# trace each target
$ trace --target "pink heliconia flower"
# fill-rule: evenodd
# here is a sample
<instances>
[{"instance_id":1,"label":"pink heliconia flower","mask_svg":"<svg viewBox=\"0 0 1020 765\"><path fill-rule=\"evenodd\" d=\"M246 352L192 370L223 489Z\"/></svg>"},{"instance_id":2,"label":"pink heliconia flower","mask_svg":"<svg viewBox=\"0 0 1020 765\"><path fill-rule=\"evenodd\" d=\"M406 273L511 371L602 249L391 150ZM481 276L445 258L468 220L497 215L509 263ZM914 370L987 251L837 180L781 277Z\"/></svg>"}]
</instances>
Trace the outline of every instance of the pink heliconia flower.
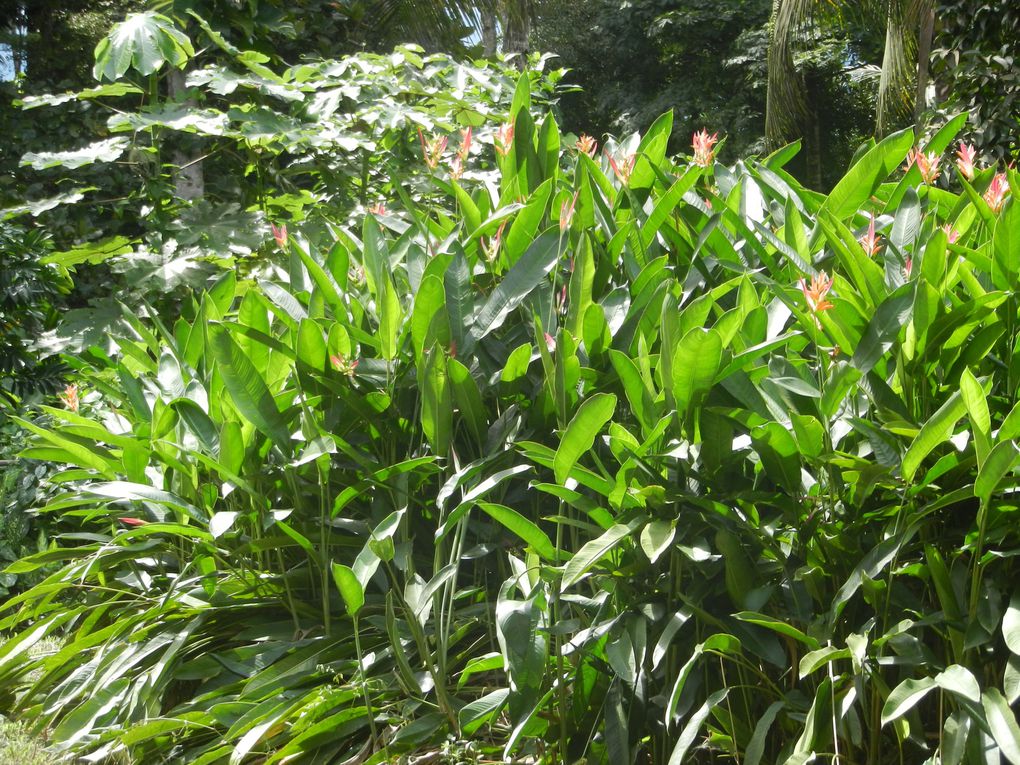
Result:
<instances>
[{"instance_id":1,"label":"pink heliconia flower","mask_svg":"<svg viewBox=\"0 0 1020 765\"><path fill-rule=\"evenodd\" d=\"M564 284L556 299L556 304L557 312L561 314L565 314L567 309L568 289L567 284Z\"/></svg>"},{"instance_id":2,"label":"pink heliconia flower","mask_svg":"<svg viewBox=\"0 0 1020 765\"><path fill-rule=\"evenodd\" d=\"M450 171L450 176L452 180L459 180L463 174L464 169L462 157L458 154L451 162Z\"/></svg>"},{"instance_id":3,"label":"pink heliconia flower","mask_svg":"<svg viewBox=\"0 0 1020 765\"><path fill-rule=\"evenodd\" d=\"M909 170L912 165L916 165L920 172L925 183L930 185L938 178L941 172L939 165L939 156L936 152L926 153L922 152L919 148L914 147L908 155L905 170Z\"/></svg>"},{"instance_id":4,"label":"pink heliconia flower","mask_svg":"<svg viewBox=\"0 0 1020 765\"><path fill-rule=\"evenodd\" d=\"M131 517L121 517L117 519L126 525L133 527L137 527L149 524L149 522L145 520Z\"/></svg>"},{"instance_id":5,"label":"pink heliconia flower","mask_svg":"<svg viewBox=\"0 0 1020 765\"><path fill-rule=\"evenodd\" d=\"M598 145L595 139L591 136L584 134L582 134L575 143L575 148L579 153L583 153L592 158L594 157L597 150Z\"/></svg>"},{"instance_id":6,"label":"pink heliconia flower","mask_svg":"<svg viewBox=\"0 0 1020 765\"><path fill-rule=\"evenodd\" d=\"M355 359L351 361L346 360L344 355L330 355L330 362L334 369L353 378L356 370L359 364L359 360Z\"/></svg>"},{"instance_id":7,"label":"pink heliconia flower","mask_svg":"<svg viewBox=\"0 0 1020 765\"><path fill-rule=\"evenodd\" d=\"M956 165L961 175L969 181L973 180L976 170L974 162L976 155L976 151L975 146L961 143L957 153Z\"/></svg>"},{"instance_id":8,"label":"pink heliconia flower","mask_svg":"<svg viewBox=\"0 0 1020 765\"><path fill-rule=\"evenodd\" d=\"M858 240L863 247L865 251L870 257L874 257L878 252L881 246L880 242L881 236L877 235L875 231L875 218L872 213L867 233L861 236Z\"/></svg>"},{"instance_id":9,"label":"pink heliconia flower","mask_svg":"<svg viewBox=\"0 0 1020 765\"><path fill-rule=\"evenodd\" d=\"M418 131L423 159L430 170L435 170L439 165L442 155L446 150L448 143L448 136L432 137L427 142L420 127Z\"/></svg>"},{"instance_id":10,"label":"pink heliconia flower","mask_svg":"<svg viewBox=\"0 0 1020 765\"><path fill-rule=\"evenodd\" d=\"M799 285L805 297L808 307L813 314L832 309L834 305L826 298L832 286L832 279L823 271L812 278L810 286L802 277L799 281Z\"/></svg>"},{"instance_id":11,"label":"pink heliconia flower","mask_svg":"<svg viewBox=\"0 0 1020 765\"><path fill-rule=\"evenodd\" d=\"M560 209L559 226L561 233L565 232L569 227L575 212L576 203L578 198L578 193L576 192L570 200L564 199Z\"/></svg>"},{"instance_id":12,"label":"pink heliconia flower","mask_svg":"<svg viewBox=\"0 0 1020 765\"><path fill-rule=\"evenodd\" d=\"M960 232L947 223L942 226L942 230L946 233L948 242L950 244L956 243L960 237Z\"/></svg>"},{"instance_id":13,"label":"pink heliconia flower","mask_svg":"<svg viewBox=\"0 0 1020 765\"><path fill-rule=\"evenodd\" d=\"M375 204L368 208L368 212L372 214L377 216L381 216L386 215L388 211L384 203L380 202Z\"/></svg>"},{"instance_id":14,"label":"pink heliconia flower","mask_svg":"<svg viewBox=\"0 0 1020 765\"><path fill-rule=\"evenodd\" d=\"M504 220L499 227L496 232L489 240L487 244L483 241L482 248L489 260L495 260L499 252L504 231L507 225L508 221Z\"/></svg>"},{"instance_id":15,"label":"pink heliconia flower","mask_svg":"<svg viewBox=\"0 0 1020 765\"><path fill-rule=\"evenodd\" d=\"M461 131L461 143L458 152L458 156L462 161L466 161L468 154L469 154L472 140L472 129L470 126Z\"/></svg>"},{"instance_id":16,"label":"pink heliconia flower","mask_svg":"<svg viewBox=\"0 0 1020 765\"><path fill-rule=\"evenodd\" d=\"M553 336L546 332L544 334L544 338L549 352L555 352L556 348L556 341Z\"/></svg>"},{"instance_id":17,"label":"pink heliconia flower","mask_svg":"<svg viewBox=\"0 0 1020 765\"><path fill-rule=\"evenodd\" d=\"M694 155L693 159L694 163L704 167L710 167L715 157L713 148L718 139L718 133L708 135L706 128L693 134L692 144L694 151Z\"/></svg>"},{"instance_id":18,"label":"pink heliconia flower","mask_svg":"<svg viewBox=\"0 0 1020 765\"><path fill-rule=\"evenodd\" d=\"M1005 173L996 173L984 194L984 200L986 201L993 213L999 213L1002 209L1009 191L1008 181Z\"/></svg>"},{"instance_id":19,"label":"pink heliconia flower","mask_svg":"<svg viewBox=\"0 0 1020 765\"><path fill-rule=\"evenodd\" d=\"M498 155L504 158L509 153L512 147L514 139L515 129L512 123L507 122L502 124L497 130L494 137L494 147Z\"/></svg>"},{"instance_id":20,"label":"pink heliconia flower","mask_svg":"<svg viewBox=\"0 0 1020 765\"><path fill-rule=\"evenodd\" d=\"M904 267L904 275L906 279L909 279L911 274L912 268L912 258L908 257L905 262Z\"/></svg>"},{"instance_id":21,"label":"pink heliconia flower","mask_svg":"<svg viewBox=\"0 0 1020 765\"><path fill-rule=\"evenodd\" d=\"M288 233L286 224L284 223L279 226L271 223L271 230L277 244L280 249L286 249L288 240Z\"/></svg>"},{"instance_id":22,"label":"pink heliconia flower","mask_svg":"<svg viewBox=\"0 0 1020 765\"><path fill-rule=\"evenodd\" d=\"M618 163L614 157L606 151L606 155L611 166L614 172L623 185L628 186L636 161L636 154L630 154L624 158Z\"/></svg>"},{"instance_id":23,"label":"pink heliconia flower","mask_svg":"<svg viewBox=\"0 0 1020 765\"><path fill-rule=\"evenodd\" d=\"M62 401L67 409L75 413L79 411L80 406L79 389L77 384L68 384L62 393L58 394L58 398Z\"/></svg>"}]
</instances>

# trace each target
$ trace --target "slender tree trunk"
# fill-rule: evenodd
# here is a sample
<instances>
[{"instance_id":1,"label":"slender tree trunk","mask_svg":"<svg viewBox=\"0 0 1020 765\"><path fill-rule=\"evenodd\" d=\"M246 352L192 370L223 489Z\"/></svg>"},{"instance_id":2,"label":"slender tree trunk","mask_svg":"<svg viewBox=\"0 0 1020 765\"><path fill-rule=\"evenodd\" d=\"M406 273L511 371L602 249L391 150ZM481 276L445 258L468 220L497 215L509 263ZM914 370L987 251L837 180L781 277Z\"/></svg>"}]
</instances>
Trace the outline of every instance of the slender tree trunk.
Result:
<instances>
[{"instance_id":1,"label":"slender tree trunk","mask_svg":"<svg viewBox=\"0 0 1020 765\"><path fill-rule=\"evenodd\" d=\"M926 93L928 85L931 50L934 33L935 17L935 8L930 6L921 11L921 21L918 48L918 61L917 84L914 113L915 135L919 134L921 129L921 119L926 107Z\"/></svg>"},{"instance_id":2,"label":"slender tree trunk","mask_svg":"<svg viewBox=\"0 0 1020 765\"><path fill-rule=\"evenodd\" d=\"M481 30L484 56L490 58L495 55L497 48L497 18L494 10L483 9L481 12Z\"/></svg>"},{"instance_id":3,"label":"slender tree trunk","mask_svg":"<svg viewBox=\"0 0 1020 765\"><path fill-rule=\"evenodd\" d=\"M173 161L175 168L173 172L176 196L181 199L188 200L201 199L204 195L204 173L200 156L188 152L182 147L178 147L173 153ZM168 74L168 90L171 100L185 91L185 73L178 69L172 67ZM191 108L196 108L197 104L191 98L183 102Z\"/></svg>"},{"instance_id":4,"label":"slender tree trunk","mask_svg":"<svg viewBox=\"0 0 1020 765\"><path fill-rule=\"evenodd\" d=\"M516 56L515 61L516 66L522 71L526 68L531 24L530 5L529 0L507 0L504 22L504 29L503 52L506 56Z\"/></svg>"}]
</instances>

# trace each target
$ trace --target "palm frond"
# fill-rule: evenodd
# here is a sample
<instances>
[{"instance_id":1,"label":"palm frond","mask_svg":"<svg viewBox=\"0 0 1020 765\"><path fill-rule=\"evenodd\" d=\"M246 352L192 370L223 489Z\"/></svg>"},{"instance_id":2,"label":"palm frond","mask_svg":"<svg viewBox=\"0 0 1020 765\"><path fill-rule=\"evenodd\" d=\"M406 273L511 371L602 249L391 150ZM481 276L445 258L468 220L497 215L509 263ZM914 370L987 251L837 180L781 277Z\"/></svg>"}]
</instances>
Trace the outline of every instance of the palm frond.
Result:
<instances>
[{"instance_id":1,"label":"palm frond","mask_svg":"<svg viewBox=\"0 0 1020 765\"><path fill-rule=\"evenodd\" d=\"M766 142L770 148L775 148L796 137L807 113L803 84L794 64L792 52L792 44L795 32L807 16L812 0L773 0L772 16L769 24L770 39L767 57L768 79L766 111Z\"/></svg>"},{"instance_id":2,"label":"palm frond","mask_svg":"<svg viewBox=\"0 0 1020 765\"><path fill-rule=\"evenodd\" d=\"M886 41L878 94L876 122L876 132L880 137L890 131L893 127L907 124L912 120L914 112L917 70L918 30L921 14L930 0L889 0L887 7L886 30Z\"/></svg>"},{"instance_id":3,"label":"palm frond","mask_svg":"<svg viewBox=\"0 0 1020 765\"><path fill-rule=\"evenodd\" d=\"M492 13L496 8L497 0L378 0L370 17L370 24L377 30L386 30L389 37L396 35L430 46L442 45L463 37L465 32L472 34L481 34L481 13Z\"/></svg>"}]
</instances>

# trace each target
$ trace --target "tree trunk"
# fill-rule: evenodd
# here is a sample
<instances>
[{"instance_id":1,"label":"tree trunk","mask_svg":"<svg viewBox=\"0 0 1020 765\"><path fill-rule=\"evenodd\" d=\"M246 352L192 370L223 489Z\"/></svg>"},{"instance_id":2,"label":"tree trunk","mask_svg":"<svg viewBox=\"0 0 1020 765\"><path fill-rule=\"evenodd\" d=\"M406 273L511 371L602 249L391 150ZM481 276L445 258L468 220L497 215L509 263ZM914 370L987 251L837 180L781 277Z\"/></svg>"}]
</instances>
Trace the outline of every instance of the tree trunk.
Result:
<instances>
[{"instance_id":1,"label":"tree trunk","mask_svg":"<svg viewBox=\"0 0 1020 765\"><path fill-rule=\"evenodd\" d=\"M490 58L495 56L497 48L497 20L495 10L484 9L480 11L481 15L481 27L483 50L484 57Z\"/></svg>"},{"instance_id":2,"label":"tree trunk","mask_svg":"<svg viewBox=\"0 0 1020 765\"><path fill-rule=\"evenodd\" d=\"M515 56L515 64L522 72L526 67L529 50L529 42L531 21L529 0L507 0L503 27L504 31L503 52L507 57Z\"/></svg>"},{"instance_id":3,"label":"tree trunk","mask_svg":"<svg viewBox=\"0 0 1020 765\"><path fill-rule=\"evenodd\" d=\"M931 50L934 33L935 15L934 8L930 6L921 11L921 22L918 49L918 63L917 84L914 113L915 135L919 135L921 128L921 119L926 107L926 93L929 81L929 73Z\"/></svg>"},{"instance_id":4,"label":"tree trunk","mask_svg":"<svg viewBox=\"0 0 1020 765\"><path fill-rule=\"evenodd\" d=\"M188 200L201 199L204 195L204 173L200 155L195 156L188 152L182 147L174 149L173 158L174 169L173 174L176 195L179 199ZM185 73L175 68L170 68L167 80L169 97L173 99L185 91ZM198 107L193 99L187 99L182 103L191 108Z\"/></svg>"}]
</instances>

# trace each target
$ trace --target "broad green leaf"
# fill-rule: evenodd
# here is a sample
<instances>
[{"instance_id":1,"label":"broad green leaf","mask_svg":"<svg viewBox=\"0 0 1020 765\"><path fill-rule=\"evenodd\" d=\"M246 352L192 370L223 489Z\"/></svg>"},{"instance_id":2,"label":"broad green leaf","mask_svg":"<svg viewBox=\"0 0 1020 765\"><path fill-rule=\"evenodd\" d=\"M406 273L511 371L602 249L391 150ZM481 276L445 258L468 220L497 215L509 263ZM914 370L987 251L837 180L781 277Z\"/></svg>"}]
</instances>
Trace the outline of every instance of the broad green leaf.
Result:
<instances>
[{"instance_id":1,"label":"broad green leaf","mask_svg":"<svg viewBox=\"0 0 1020 765\"><path fill-rule=\"evenodd\" d=\"M466 735L472 735L479 727L492 718L505 703L510 691L506 689L497 689L463 706L458 712L459 724Z\"/></svg>"},{"instance_id":2,"label":"broad green leaf","mask_svg":"<svg viewBox=\"0 0 1020 765\"><path fill-rule=\"evenodd\" d=\"M962 666L954 664L949 666L933 678L936 684L941 688L976 704L981 702L981 693L979 684L971 671Z\"/></svg>"},{"instance_id":3,"label":"broad green leaf","mask_svg":"<svg viewBox=\"0 0 1020 765\"><path fill-rule=\"evenodd\" d=\"M479 447L484 447L488 426L485 409L478 386L471 374L469 369L454 358L449 358L447 365L449 379L458 408L463 419Z\"/></svg>"},{"instance_id":4,"label":"broad green leaf","mask_svg":"<svg viewBox=\"0 0 1020 765\"><path fill-rule=\"evenodd\" d=\"M473 297L471 289L471 276L468 263L463 253L457 252L447 269L443 277L445 293L446 310L450 327L451 338L460 352L466 356L471 350L467 341L470 317L473 309Z\"/></svg>"},{"instance_id":5,"label":"broad green leaf","mask_svg":"<svg viewBox=\"0 0 1020 765\"><path fill-rule=\"evenodd\" d=\"M111 499L147 502L163 505L180 510L196 521L205 522L207 516L192 504L184 500L175 494L157 489L149 485L120 481L90 483L82 488L82 492L89 495L100 496Z\"/></svg>"},{"instance_id":6,"label":"broad green leaf","mask_svg":"<svg viewBox=\"0 0 1020 765\"><path fill-rule=\"evenodd\" d=\"M714 330L705 330L696 327L684 335L673 352L672 365L672 388L678 413L686 413L709 391L721 365L722 355L722 343L719 334Z\"/></svg>"},{"instance_id":7,"label":"broad green leaf","mask_svg":"<svg viewBox=\"0 0 1020 765\"><path fill-rule=\"evenodd\" d=\"M95 52L94 76L98 80L119 80L130 68L145 76L155 73L165 64L179 68L183 67L195 53L189 38L175 26L172 20L162 14L147 12L129 14L124 21L114 26L109 35L99 42Z\"/></svg>"},{"instance_id":8,"label":"broad green leaf","mask_svg":"<svg viewBox=\"0 0 1020 765\"><path fill-rule=\"evenodd\" d=\"M711 713L713 708L724 700L730 689L723 688L711 694L700 708L689 719L682 730L668 761L668 765L682 765L689 749L693 744L703 724Z\"/></svg>"},{"instance_id":9,"label":"broad green leaf","mask_svg":"<svg viewBox=\"0 0 1020 765\"><path fill-rule=\"evenodd\" d=\"M998 442L990 452L978 472L974 488L975 495L985 503L989 502L1002 480L1014 467L1020 454L1015 444L1011 441Z\"/></svg>"},{"instance_id":10,"label":"broad green leaf","mask_svg":"<svg viewBox=\"0 0 1020 765\"><path fill-rule=\"evenodd\" d=\"M769 732L776 717L785 705L784 701L775 701L768 707L756 724L751 738L745 750L742 762L746 765L759 765L762 757Z\"/></svg>"},{"instance_id":11,"label":"broad green leaf","mask_svg":"<svg viewBox=\"0 0 1020 765\"><path fill-rule=\"evenodd\" d=\"M816 671L820 667L828 665L829 663L838 659L848 659L852 656L849 648L838 648L834 646L827 646L809 652L802 657L799 663L798 672L800 678L804 678Z\"/></svg>"},{"instance_id":12,"label":"broad green leaf","mask_svg":"<svg viewBox=\"0 0 1020 765\"><path fill-rule=\"evenodd\" d=\"M818 649L818 641L808 636L801 630L788 623L767 615L751 611L742 611L732 615L737 619L763 627L796 640L806 645L812 650Z\"/></svg>"},{"instance_id":13,"label":"broad green leaf","mask_svg":"<svg viewBox=\"0 0 1020 765\"><path fill-rule=\"evenodd\" d=\"M450 327L445 311L446 292L442 282L436 275L428 274L422 279L415 297L410 321L412 340L416 362L421 363L425 349L432 347L430 341L437 340L444 345L448 345L450 337Z\"/></svg>"},{"instance_id":14,"label":"broad green leaf","mask_svg":"<svg viewBox=\"0 0 1020 765\"><path fill-rule=\"evenodd\" d=\"M832 703L832 681L826 677L817 687L812 705L804 722L802 733L795 745L791 757L785 761L785 765L792 765L796 762L809 762L814 751L820 732L830 723L830 714Z\"/></svg>"},{"instance_id":15,"label":"broad green leaf","mask_svg":"<svg viewBox=\"0 0 1020 765\"><path fill-rule=\"evenodd\" d=\"M996 220L993 238L993 261L995 272L1001 275L1001 279L996 279L993 273L993 282L1007 288L1015 285L1020 271L1020 204L1015 196L1011 196Z\"/></svg>"},{"instance_id":16,"label":"broad green leaf","mask_svg":"<svg viewBox=\"0 0 1020 765\"><path fill-rule=\"evenodd\" d=\"M934 679L930 677L924 677L919 679L909 678L900 683L889 695L883 707L881 715L881 722L883 726L897 719L905 714L925 697L933 688L937 687Z\"/></svg>"},{"instance_id":17,"label":"broad green leaf","mask_svg":"<svg viewBox=\"0 0 1020 765\"><path fill-rule=\"evenodd\" d=\"M652 211L642 226L640 232L642 247L646 249L651 245L662 226L669 218L686 193L690 190L701 176L702 168L693 164L670 188L665 194L658 198Z\"/></svg>"},{"instance_id":18,"label":"broad green leaf","mask_svg":"<svg viewBox=\"0 0 1020 765\"><path fill-rule=\"evenodd\" d=\"M1002 625L1002 632L1006 645L1013 654L1020 655L1020 591L1016 591L1013 595L1003 618Z\"/></svg>"},{"instance_id":19,"label":"broad green leaf","mask_svg":"<svg viewBox=\"0 0 1020 765\"><path fill-rule=\"evenodd\" d=\"M861 158L836 185L823 203L819 215L823 212L831 213L837 219L844 220L861 208L882 182L900 166L914 143L913 130L907 129L890 135L881 141Z\"/></svg>"},{"instance_id":20,"label":"broad green leaf","mask_svg":"<svg viewBox=\"0 0 1020 765\"><path fill-rule=\"evenodd\" d=\"M447 372L447 358L441 349L434 348L426 354L421 385L421 419L422 429L437 456L444 457L448 454L452 434L453 405L451 387Z\"/></svg>"},{"instance_id":21,"label":"broad green leaf","mask_svg":"<svg viewBox=\"0 0 1020 765\"><path fill-rule=\"evenodd\" d=\"M562 592L580 580L594 565L618 546L631 534L634 529L635 523L629 525L617 524L606 531L602 536L588 542L579 549L567 563L564 568L560 588Z\"/></svg>"},{"instance_id":22,"label":"broad green leaf","mask_svg":"<svg viewBox=\"0 0 1020 765\"><path fill-rule=\"evenodd\" d=\"M528 249L507 273L479 311L471 330L471 337L477 342L501 326L511 311L521 305L526 297L534 290L554 267L559 257L559 239L551 234L543 234L531 244Z\"/></svg>"},{"instance_id":23,"label":"broad green leaf","mask_svg":"<svg viewBox=\"0 0 1020 765\"><path fill-rule=\"evenodd\" d=\"M901 466L901 472L904 480L909 483L913 481L916 472L927 455L936 448L948 441L956 424L966 411L965 403L959 393L955 393L942 405L922 427L904 454Z\"/></svg>"},{"instance_id":24,"label":"broad green leaf","mask_svg":"<svg viewBox=\"0 0 1020 765\"><path fill-rule=\"evenodd\" d=\"M286 453L291 451L290 430L263 378L238 346L223 325L214 325L209 328L210 341L219 372L235 406L244 417Z\"/></svg>"},{"instance_id":25,"label":"broad green leaf","mask_svg":"<svg viewBox=\"0 0 1020 765\"><path fill-rule=\"evenodd\" d=\"M232 528L237 517L238 513L234 511L221 511L214 514L209 521L209 530L213 538L219 538Z\"/></svg>"},{"instance_id":26,"label":"broad green leaf","mask_svg":"<svg viewBox=\"0 0 1020 765\"><path fill-rule=\"evenodd\" d=\"M1020 765L1020 730L1015 717L1005 698L997 688L990 688L981 695L982 706L988 726L996 743L1007 760L1014 765Z\"/></svg>"},{"instance_id":27,"label":"broad green leaf","mask_svg":"<svg viewBox=\"0 0 1020 765\"><path fill-rule=\"evenodd\" d=\"M614 394L598 393L585 400L581 405L564 432L554 458L554 474L557 483L563 484L580 457L591 449L598 434L612 417L616 407L617 400Z\"/></svg>"},{"instance_id":28,"label":"broad green leaf","mask_svg":"<svg viewBox=\"0 0 1020 765\"><path fill-rule=\"evenodd\" d=\"M893 345L901 329L908 324L913 311L915 287L913 283L903 285L885 299L878 307L858 345L854 352L851 364L863 374L870 371Z\"/></svg>"},{"instance_id":29,"label":"broad green leaf","mask_svg":"<svg viewBox=\"0 0 1020 765\"><path fill-rule=\"evenodd\" d=\"M332 573L335 584L343 599L348 613L353 616L357 616L365 602L365 595L363 587L358 578L350 567L333 562L331 566Z\"/></svg>"},{"instance_id":30,"label":"broad green leaf","mask_svg":"<svg viewBox=\"0 0 1020 765\"><path fill-rule=\"evenodd\" d=\"M673 540L676 532L675 524L662 520L653 520L644 526L639 538L642 549L652 563L656 562L669 547Z\"/></svg>"},{"instance_id":31,"label":"broad green leaf","mask_svg":"<svg viewBox=\"0 0 1020 765\"><path fill-rule=\"evenodd\" d=\"M536 235L543 219L553 190L552 181L547 179L530 196L524 208L517 214L504 239L503 252L509 266L514 266L527 251L536 241Z\"/></svg>"},{"instance_id":32,"label":"broad green leaf","mask_svg":"<svg viewBox=\"0 0 1020 765\"><path fill-rule=\"evenodd\" d=\"M504 505L486 502L478 502L478 507L490 516L531 546L542 558L552 561L557 559L557 551L547 535L535 524L516 511Z\"/></svg>"},{"instance_id":33,"label":"broad green leaf","mask_svg":"<svg viewBox=\"0 0 1020 765\"><path fill-rule=\"evenodd\" d=\"M325 369L328 355L326 342L321 328L316 322L309 319L304 319L299 323L296 348L297 359L313 370L320 372Z\"/></svg>"},{"instance_id":34,"label":"broad green leaf","mask_svg":"<svg viewBox=\"0 0 1020 765\"><path fill-rule=\"evenodd\" d=\"M21 160L21 166L29 165L35 170L42 170L58 166L73 169L96 163L107 163L116 161L127 149L130 143L127 138L116 137L96 142L78 150L58 152L26 153Z\"/></svg>"}]
</instances>

